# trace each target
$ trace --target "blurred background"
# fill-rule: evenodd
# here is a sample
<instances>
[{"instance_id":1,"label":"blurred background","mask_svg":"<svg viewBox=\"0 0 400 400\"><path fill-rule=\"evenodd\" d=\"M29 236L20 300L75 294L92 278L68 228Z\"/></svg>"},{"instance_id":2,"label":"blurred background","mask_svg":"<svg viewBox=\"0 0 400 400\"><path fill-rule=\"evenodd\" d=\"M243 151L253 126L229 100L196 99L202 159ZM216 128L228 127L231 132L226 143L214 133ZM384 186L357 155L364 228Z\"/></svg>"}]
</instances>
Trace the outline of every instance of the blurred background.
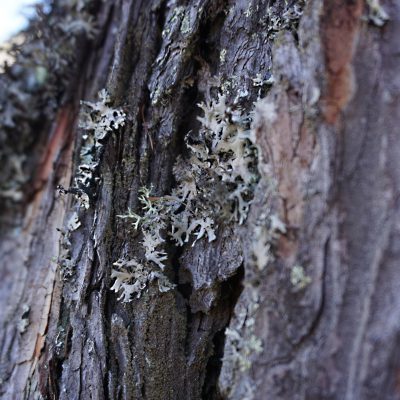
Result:
<instances>
[{"instance_id":1,"label":"blurred background","mask_svg":"<svg viewBox=\"0 0 400 400\"><path fill-rule=\"evenodd\" d=\"M17 33L26 26L29 16L33 15L34 11L32 5L36 3L34 0L0 0L1 7L0 20L0 45L7 41L11 37Z\"/></svg>"}]
</instances>

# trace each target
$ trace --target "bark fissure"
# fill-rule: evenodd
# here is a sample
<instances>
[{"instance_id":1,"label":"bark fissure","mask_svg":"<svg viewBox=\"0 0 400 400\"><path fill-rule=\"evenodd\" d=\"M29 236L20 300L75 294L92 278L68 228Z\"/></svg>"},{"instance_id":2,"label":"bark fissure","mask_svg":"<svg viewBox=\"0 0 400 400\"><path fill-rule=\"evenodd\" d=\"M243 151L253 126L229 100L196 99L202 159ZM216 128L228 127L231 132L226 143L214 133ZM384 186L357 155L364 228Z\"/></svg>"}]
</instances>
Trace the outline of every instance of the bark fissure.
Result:
<instances>
[{"instance_id":1,"label":"bark fissure","mask_svg":"<svg viewBox=\"0 0 400 400\"><path fill-rule=\"evenodd\" d=\"M226 336L225 332L229 324L239 297L243 289L244 269L244 265L241 265L235 274L227 280L221 285L221 292L226 299L228 305L223 308L228 313L229 317L224 326L213 335L211 343L212 347L212 352L207 361L204 381L202 391L202 399L219 400L221 397L218 386L218 381L221 371L223 360Z\"/></svg>"}]
</instances>

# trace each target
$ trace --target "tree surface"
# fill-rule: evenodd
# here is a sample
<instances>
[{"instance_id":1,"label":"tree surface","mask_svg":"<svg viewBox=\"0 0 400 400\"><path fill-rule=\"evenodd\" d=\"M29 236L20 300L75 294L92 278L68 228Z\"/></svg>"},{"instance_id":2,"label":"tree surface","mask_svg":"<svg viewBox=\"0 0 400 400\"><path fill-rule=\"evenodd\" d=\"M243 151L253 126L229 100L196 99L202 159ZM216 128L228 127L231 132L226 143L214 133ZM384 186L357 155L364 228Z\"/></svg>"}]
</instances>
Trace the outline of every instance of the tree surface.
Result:
<instances>
[{"instance_id":1,"label":"tree surface","mask_svg":"<svg viewBox=\"0 0 400 400\"><path fill-rule=\"evenodd\" d=\"M108 1L60 0L38 9L38 15L11 51L13 59L0 75L0 239L0 398L7 399L150 399L314 400L400 399L400 211L400 82L399 65L400 5L399 1L325 0L290 1L256 0L112 0ZM187 214L188 197L168 215L161 206L169 202L195 165L200 166L193 203L202 205L189 210L192 224L181 237L173 218ZM229 127L246 153L232 161L232 152L200 155L203 135L212 133L210 126ZM144 254L145 224L134 215L144 216L146 199L161 212L162 251ZM122 282L119 274L132 267L139 279ZM127 291L141 279L146 279L131 296ZM252 170L251 178L244 178L235 171ZM221 145L221 129L212 138ZM213 215L213 225L207 224L205 215ZM205 213L196 224L197 212ZM143 259L143 265L128 262Z\"/></svg>"}]
</instances>

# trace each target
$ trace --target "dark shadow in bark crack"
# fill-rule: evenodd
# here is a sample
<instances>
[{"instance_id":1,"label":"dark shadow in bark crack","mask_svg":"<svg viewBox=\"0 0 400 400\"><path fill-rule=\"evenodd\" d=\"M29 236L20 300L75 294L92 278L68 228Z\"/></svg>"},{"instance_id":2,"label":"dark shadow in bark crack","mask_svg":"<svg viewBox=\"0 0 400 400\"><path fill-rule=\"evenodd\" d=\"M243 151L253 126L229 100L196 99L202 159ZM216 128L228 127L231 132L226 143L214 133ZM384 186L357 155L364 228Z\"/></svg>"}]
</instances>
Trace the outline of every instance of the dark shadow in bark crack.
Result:
<instances>
[{"instance_id":1,"label":"dark shadow in bark crack","mask_svg":"<svg viewBox=\"0 0 400 400\"><path fill-rule=\"evenodd\" d=\"M221 284L221 294L222 298L220 304L230 313L228 321L225 327L217 332L215 334L212 341L213 352L207 363L206 372L202 393L202 399L207 400L222 400L221 394L219 394L217 385L222 366L222 361L224 353L225 339L226 337L225 330L228 326L233 315L235 306L243 290L244 269L244 265L242 264L237 271L238 272L229 279Z\"/></svg>"}]
</instances>

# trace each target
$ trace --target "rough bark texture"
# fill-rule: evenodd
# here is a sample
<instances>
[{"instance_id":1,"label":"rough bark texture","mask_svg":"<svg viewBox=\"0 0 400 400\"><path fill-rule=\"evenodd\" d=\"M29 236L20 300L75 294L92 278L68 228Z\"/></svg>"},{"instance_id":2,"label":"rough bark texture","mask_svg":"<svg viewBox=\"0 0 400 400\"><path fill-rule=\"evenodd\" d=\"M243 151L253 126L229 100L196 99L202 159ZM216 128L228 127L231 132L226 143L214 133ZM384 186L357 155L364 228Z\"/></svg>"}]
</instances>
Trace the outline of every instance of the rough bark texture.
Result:
<instances>
[{"instance_id":1,"label":"rough bark texture","mask_svg":"<svg viewBox=\"0 0 400 400\"><path fill-rule=\"evenodd\" d=\"M95 40L77 55L78 76L70 81L56 115L48 124L30 124L38 140L26 150L31 171L30 195L17 204L8 202L2 207L0 305L1 399L280 399L400 399L400 275L398 267L400 226L400 143L397 130L400 122L400 79L399 68L400 4L394 1L381 3L390 18L378 27L373 1L309 0L306 4L291 2L204 0L118 0L102 2L93 7L98 26ZM155 285L131 303L121 303L110 289L112 263L123 255L138 251L137 237L129 225L115 216L138 207L138 188L152 183L156 196L169 194L174 183L172 169L178 155L185 153L184 138L187 132L198 130L199 102L218 89L227 91L230 104L240 92L245 94L241 105L249 112L258 98L252 125L259 151L260 180L245 225L222 225L214 242L201 241L178 249L171 246L166 274L177 285L175 290L160 294ZM66 220L76 205L71 195L59 196L56 185L69 187L76 172L81 139L77 124L79 99L94 99L101 88L108 88L114 107L124 107L128 123L105 140L98 174L101 179L89 210L78 211L82 226L68 236L73 274L65 280L54 258L64 253ZM272 236L267 220L276 215L286 225L286 232ZM304 273L303 286L292 281L295 266ZM274 84L253 85L258 75L263 82L272 73Z\"/></svg>"}]
</instances>

